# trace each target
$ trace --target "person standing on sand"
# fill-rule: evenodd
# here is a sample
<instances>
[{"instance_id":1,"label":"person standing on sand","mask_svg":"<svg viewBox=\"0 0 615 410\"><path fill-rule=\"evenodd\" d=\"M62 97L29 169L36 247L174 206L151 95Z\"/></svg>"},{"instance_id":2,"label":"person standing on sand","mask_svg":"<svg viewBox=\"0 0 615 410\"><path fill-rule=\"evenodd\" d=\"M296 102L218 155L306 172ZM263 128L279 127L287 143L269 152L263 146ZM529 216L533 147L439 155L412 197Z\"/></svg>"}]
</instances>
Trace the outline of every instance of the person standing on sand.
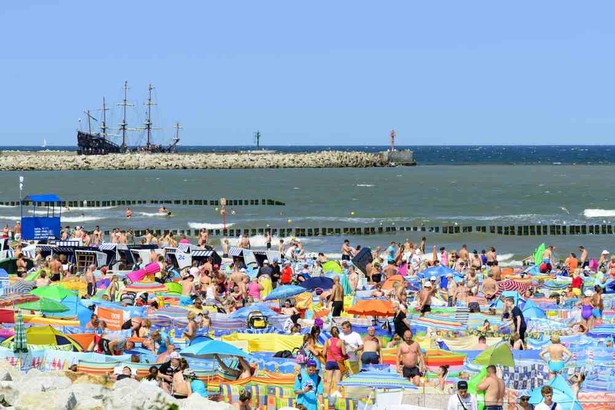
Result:
<instances>
[{"instance_id":1,"label":"person standing on sand","mask_svg":"<svg viewBox=\"0 0 615 410\"><path fill-rule=\"evenodd\" d=\"M340 282L339 276L334 276L334 283L331 292L330 298L332 302L332 317L339 317L343 310L344 296L344 292Z\"/></svg>"},{"instance_id":2,"label":"person standing on sand","mask_svg":"<svg viewBox=\"0 0 615 410\"><path fill-rule=\"evenodd\" d=\"M496 367L490 364L487 368L487 375L477 387L477 391L485 391L485 405L484 410L503 410L504 397L506 388L503 380L496 375Z\"/></svg>"},{"instance_id":3,"label":"person standing on sand","mask_svg":"<svg viewBox=\"0 0 615 410\"><path fill-rule=\"evenodd\" d=\"M580 267L583 268L587 267L589 266L589 262L588 253L584 246L579 246L580 256Z\"/></svg>"},{"instance_id":4,"label":"person standing on sand","mask_svg":"<svg viewBox=\"0 0 615 410\"><path fill-rule=\"evenodd\" d=\"M543 349L539 355L539 357L547 363L549 370L550 378L554 377L564 369L565 365L572 357L571 352L564 346L560 342L560 338L558 335L554 335L550 338L552 344ZM545 359L548 354L549 360ZM564 356L568 356L565 359Z\"/></svg>"},{"instance_id":5,"label":"person standing on sand","mask_svg":"<svg viewBox=\"0 0 615 410\"><path fill-rule=\"evenodd\" d=\"M349 261L354 255L354 249L350 246L350 242L347 238L343 243L341 250L342 257L340 258L343 260Z\"/></svg>"},{"instance_id":6,"label":"person standing on sand","mask_svg":"<svg viewBox=\"0 0 615 410\"><path fill-rule=\"evenodd\" d=\"M420 378L425 368L424 360L420 346L417 342L413 340L413 336L411 330L406 330L403 337L403 341L398 348L396 358L396 362L397 372L417 386L420 384Z\"/></svg>"}]
</instances>

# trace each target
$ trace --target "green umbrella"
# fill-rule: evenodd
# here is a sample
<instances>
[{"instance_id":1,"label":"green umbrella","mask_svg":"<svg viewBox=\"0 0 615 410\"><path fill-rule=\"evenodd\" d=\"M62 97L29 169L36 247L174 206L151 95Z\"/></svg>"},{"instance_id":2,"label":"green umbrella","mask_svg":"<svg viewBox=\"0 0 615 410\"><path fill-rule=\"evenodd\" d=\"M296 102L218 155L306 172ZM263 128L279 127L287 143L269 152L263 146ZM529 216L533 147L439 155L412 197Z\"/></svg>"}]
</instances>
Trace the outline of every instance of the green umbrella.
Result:
<instances>
[{"instance_id":1,"label":"green umbrella","mask_svg":"<svg viewBox=\"0 0 615 410\"><path fill-rule=\"evenodd\" d=\"M322 264L322 268L324 273L331 272L337 273L341 273L342 269L340 265L335 261L329 261Z\"/></svg>"},{"instance_id":2,"label":"green umbrella","mask_svg":"<svg viewBox=\"0 0 615 410\"><path fill-rule=\"evenodd\" d=\"M513 356L512 351L508 343L504 342L501 342L488 348L481 353L474 359L472 363L475 364L487 366L490 365L500 365L510 367L514 367L515 365Z\"/></svg>"},{"instance_id":3,"label":"green umbrella","mask_svg":"<svg viewBox=\"0 0 615 410\"><path fill-rule=\"evenodd\" d=\"M44 287L36 288L30 292L30 293L43 298L51 299L56 301L60 301L64 299L69 296L76 296L76 293L59 286L46 286Z\"/></svg>"},{"instance_id":4,"label":"green umbrella","mask_svg":"<svg viewBox=\"0 0 615 410\"><path fill-rule=\"evenodd\" d=\"M16 319L14 328L13 349L14 353L28 353L28 348L26 338L26 332L23 320L22 312L17 312Z\"/></svg>"},{"instance_id":5,"label":"green umbrella","mask_svg":"<svg viewBox=\"0 0 615 410\"><path fill-rule=\"evenodd\" d=\"M28 302L16 305L17 308L26 310L46 312L51 313L57 313L69 311L70 309L59 302L54 300L45 298L42 298L37 301L33 302Z\"/></svg>"}]
</instances>

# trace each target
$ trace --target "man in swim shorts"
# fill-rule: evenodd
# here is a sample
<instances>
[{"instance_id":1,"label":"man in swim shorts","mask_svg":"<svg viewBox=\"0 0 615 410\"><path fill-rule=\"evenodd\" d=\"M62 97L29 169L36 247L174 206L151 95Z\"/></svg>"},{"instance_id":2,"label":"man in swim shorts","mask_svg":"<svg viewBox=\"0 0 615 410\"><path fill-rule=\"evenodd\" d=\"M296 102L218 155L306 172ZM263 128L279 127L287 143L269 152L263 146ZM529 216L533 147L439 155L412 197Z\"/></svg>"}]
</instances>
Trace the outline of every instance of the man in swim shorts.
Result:
<instances>
[{"instance_id":1,"label":"man in swim shorts","mask_svg":"<svg viewBox=\"0 0 615 410\"><path fill-rule=\"evenodd\" d=\"M539 355L548 365L551 378L560 373L564 368L566 363L571 359L572 355L568 349L560 343L560 337L557 335L552 335L551 340L552 344L546 347ZM549 360L545 359L547 354L549 355ZM563 358L566 354L567 358Z\"/></svg>"},{"instance_id":2,"label":"man in swim shorts","mask_svg":"<svg viewBox=\"0 0 615 410\"><path fill-rule=\"evenodd\" d=\"M403 337L404 341L400 345L397 352L396 360L397 372L402 374L404 378L406 378L418 386L420 383L421 370L425 368L423 355L419 344L413 340L413 336L411 330L406 330Z\"/></svg>"}]
</instances>

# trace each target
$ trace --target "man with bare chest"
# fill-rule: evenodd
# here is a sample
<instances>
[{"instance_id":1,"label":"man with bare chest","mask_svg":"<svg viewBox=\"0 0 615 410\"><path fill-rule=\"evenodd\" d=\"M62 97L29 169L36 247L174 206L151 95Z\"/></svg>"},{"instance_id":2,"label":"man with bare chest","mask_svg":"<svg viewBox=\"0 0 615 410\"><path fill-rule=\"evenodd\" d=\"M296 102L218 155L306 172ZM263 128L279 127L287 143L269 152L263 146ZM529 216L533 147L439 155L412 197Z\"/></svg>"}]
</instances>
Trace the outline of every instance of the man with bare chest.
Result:
<instances>
[{"instance_id":1,"label":"man with bare chest","mask_svg":"<svg viewBox=\"0 0 615 410\"><path fill-rule=\"evenodd\" d=\"M485 391L485 405L484 410L503 410L503 406L505 391L505 385L503 380L496 375L496 367L490 364L487 368L487 375L477 387L477 391Z\"/></svg>"},{"instance_id":2,"label":"man with bare chest","mask_svg":"<svg viewBox=\"0 0 615 410\"><path fill-rule=\"evenodd\" d=\"M405 330L403 338L404 340L398 348L396 362L397 372L402 374L406 378L418 386L420 382L421 375L425 368L424 359L419 344L411 338L413 337L411 330Z\"/></svg>"}]
</instances>

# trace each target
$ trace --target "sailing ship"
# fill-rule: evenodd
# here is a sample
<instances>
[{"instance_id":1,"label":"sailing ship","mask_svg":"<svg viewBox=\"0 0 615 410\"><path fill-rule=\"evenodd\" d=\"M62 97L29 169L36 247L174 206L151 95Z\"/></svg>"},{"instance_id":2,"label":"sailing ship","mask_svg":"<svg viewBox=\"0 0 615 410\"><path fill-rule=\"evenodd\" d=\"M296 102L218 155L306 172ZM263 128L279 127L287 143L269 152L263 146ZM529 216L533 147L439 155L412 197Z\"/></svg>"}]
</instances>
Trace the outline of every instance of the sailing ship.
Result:
<instances>
[{"instance_id":1,"label":"sailing ship","mask_svg":"<svg viewBox=\"0 0 615 410\"><path fill-rule=\"evenodd\" d=\"M107 126L106 115L108 110L104 96L102 100L102 117L100 123L100 131L95 133L92 129L92 120L99 122L89 111L85 111L88 121L88 128L87 132L80 129L77 132L78 155L104 155L112 153L140 152L147 153L169 153L174 152L180 140L179 136L180 124L176 122L175 129L175 136L171 144L167 146L152 143L152 138L153 124L151 118L151 107L156 104L152 101L152 90L155 88L150 84L148 87L149 97L145 104L147 107L147 116L143 127L129 128L127 121L127 107L132 106L128 101L128 83L124 82L124 100L117 105L122 107L123 113L122 120L118 128L111 128ZM147 141L145 145L141 146L128 146L127 133L130 131L146 131ZM113 141L111 137L121 137L121 143ZM121 132L118 134L110 134L109 130Z\"/></svg>"}]
</instances>

